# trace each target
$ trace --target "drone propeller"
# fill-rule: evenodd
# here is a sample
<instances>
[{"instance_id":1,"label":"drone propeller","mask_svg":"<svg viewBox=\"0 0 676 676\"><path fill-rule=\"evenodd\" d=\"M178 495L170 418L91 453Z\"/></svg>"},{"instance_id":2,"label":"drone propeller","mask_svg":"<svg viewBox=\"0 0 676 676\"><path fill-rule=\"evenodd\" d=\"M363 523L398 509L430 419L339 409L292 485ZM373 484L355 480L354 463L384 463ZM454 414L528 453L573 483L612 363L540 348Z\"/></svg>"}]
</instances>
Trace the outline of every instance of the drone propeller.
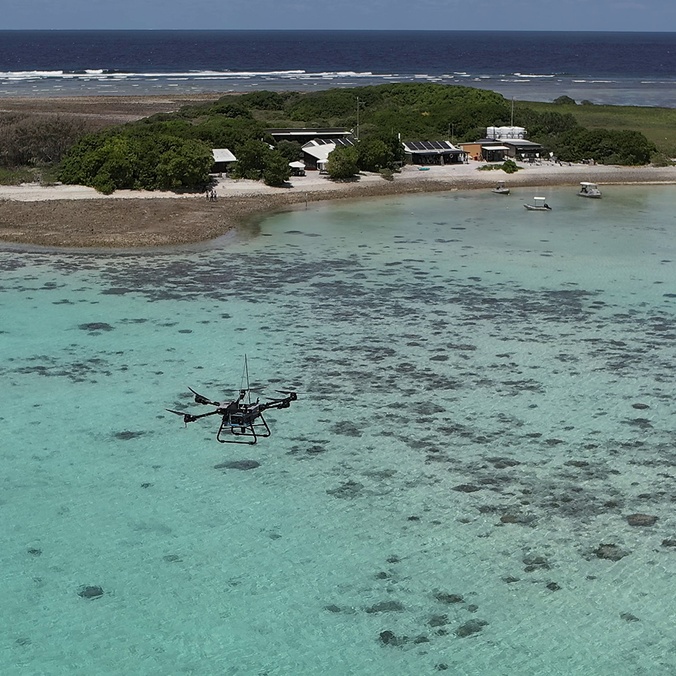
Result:
<instances>
[{"instance_id":1,"label":"drone propeller","mask_svg":"<svg viewBox=\"0 0 676 676\"><path fill-rule=\"evenodd\" d=\"M208 405L219 406L218 402L214 402L201 395L191 388L189 386L188 388L195 396L195 402L199 404Z\"/></svg>"},{"instance_id":2,"label":"drone propeller","mask_svg":"<svg viewBox=\"0 0 676 676\"><path fill-rule=\"evenodd\" d=\"M170 409L165 409L167 411L183 417L184 424L186 424L190 422L194 422L197 418L197 416L179 411L174 410Z\"/></svg>"}]
</instances>

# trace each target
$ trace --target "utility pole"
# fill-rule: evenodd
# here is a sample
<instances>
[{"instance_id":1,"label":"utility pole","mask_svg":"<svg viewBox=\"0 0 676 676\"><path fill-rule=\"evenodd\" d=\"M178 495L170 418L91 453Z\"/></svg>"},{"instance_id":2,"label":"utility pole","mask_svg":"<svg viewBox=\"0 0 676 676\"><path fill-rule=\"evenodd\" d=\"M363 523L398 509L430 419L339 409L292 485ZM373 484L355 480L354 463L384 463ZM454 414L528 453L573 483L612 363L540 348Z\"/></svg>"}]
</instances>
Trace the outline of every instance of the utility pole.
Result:
<instances>
[{"instance_id":1,"label":"utility pole","mask_svg":"<svg viewBox=\"0 0 676 676\"><path fill-rule=\"evenodd\" d=\"M356 103L357 107L356 114L357 112L356 133L356 139L359 140L360 130L360 106L361 102L359 98L360 97L356 97Z\"/></svg>"}]
</instances>

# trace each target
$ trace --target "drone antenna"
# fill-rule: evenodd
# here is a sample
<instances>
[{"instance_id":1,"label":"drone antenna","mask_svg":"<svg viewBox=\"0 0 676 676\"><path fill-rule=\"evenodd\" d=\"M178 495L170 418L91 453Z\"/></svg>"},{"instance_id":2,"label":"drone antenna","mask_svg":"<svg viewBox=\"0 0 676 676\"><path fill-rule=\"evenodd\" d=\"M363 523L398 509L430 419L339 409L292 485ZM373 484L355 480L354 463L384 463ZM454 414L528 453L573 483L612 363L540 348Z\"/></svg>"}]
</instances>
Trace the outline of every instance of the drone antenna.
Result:
<instances>
[{"instance_id":1,"label":"drone antenna","mask_svg":"<svg viewBox=\"0 0 676 676\"><path fill-rule=\"evenodd\" d=\"M246 389L248 396L248 403L251 403L251 397L249 377L248 366L248 361L246 353L245 355L244 362L244 366L242 378L242 385L240 389L244 389L244 382L246 382Z\"/></svg>"}]
</instances>

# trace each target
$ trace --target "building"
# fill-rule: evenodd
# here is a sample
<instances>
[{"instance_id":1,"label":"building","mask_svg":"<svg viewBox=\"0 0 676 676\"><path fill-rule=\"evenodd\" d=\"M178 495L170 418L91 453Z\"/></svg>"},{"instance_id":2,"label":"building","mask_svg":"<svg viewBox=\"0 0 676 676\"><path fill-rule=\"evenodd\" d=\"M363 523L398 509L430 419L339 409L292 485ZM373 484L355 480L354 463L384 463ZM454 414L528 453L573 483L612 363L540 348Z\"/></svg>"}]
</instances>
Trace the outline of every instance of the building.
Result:
<instances>
[{"instance_id":1,"label":"building","mask_svg":"<svg viewBox=\"0 0 676 676\"><path fill-rule=\"evenodd\" d=\"M508 148L507 155L511 158L524 161L534 161L538 160L543 156L544 148L540 144L523 139L519 140L515 139L504 139L500 142Z\"/></svg>"},{"instance_id":2,"label":"building","mask_svg":"<svg viewBox=\"0 0 676 676\"><path fill-rule=\"evenodd\" d=\"M490 138L485 138L477 141L466 143L460 143L460 148L472 159L477 161L496 162L503 162L509 150L509 147Z\"/></svg>"},{"instance_id":3,"label":"building","mask_svg":"<svg viewBox=\"0 0 676 676\"><path fill-rule=\"evenodd\" d=\"M219 173L226 172L230 169L231 165L237 161L233 153L227 149L213 149L212 152L214 163L211 170L211 173Z\"/></svg>"},{"instance_id":4,"label":"building","mask_svg":"<svg viewBox=\"0 0 676 676\"><path fill-rule=\"evenodd\" d=\"M329 154L338 147L349 147L355 145L354 139L350 137L341 137L337 138L325 139L316 138L306 143L302 146L303 156L303 161L307 169L325 171L327 167Z\"/></svg>"},{"instance_id":5,"label":"building","mask_svg":"<svg viewBox=\"0 0 676 676\"><path fill-rule=\"evenodd\" d=\"M407 162L411 164L422 165L433 165L456 164L464 161L464 150L455 146L449 141L407 141L402 144L404 148Z\"/></svg>"},{"instance_id":6,"label":"building","mask_svg":"<svg viewBox=\"0 0 676 676\"><path fill-rule=\"evenodd\" d=\"M295 141L303 145L315 139L326 139L346 138L352 136L352 131L343 128L270 128L265 131L272 136L276 143L283 140L290 141Z\"/></svg>"}]
</instances>

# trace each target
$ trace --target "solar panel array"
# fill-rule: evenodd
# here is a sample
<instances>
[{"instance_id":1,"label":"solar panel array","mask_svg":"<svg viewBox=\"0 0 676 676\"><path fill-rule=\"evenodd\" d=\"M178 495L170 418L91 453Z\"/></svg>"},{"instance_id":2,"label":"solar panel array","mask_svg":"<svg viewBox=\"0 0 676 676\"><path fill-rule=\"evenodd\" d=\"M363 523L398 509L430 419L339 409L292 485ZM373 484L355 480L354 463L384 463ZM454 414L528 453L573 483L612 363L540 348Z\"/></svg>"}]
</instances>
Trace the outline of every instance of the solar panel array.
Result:
<instances>
[{"instance_id":1,"label":"solar panel array","mask_svg":"<svg viewBox=\"0 0 676 676\"><path fill-rule=\"evenodd\" d=\"M456 150L449 141L411 141L406 143L406 146L412 150L422 152L427 151Z\"/></svg>"},{"instance_id":2,"label":"solar panel array","mask_svg":"<svg viewBox=\"0 0 676 676\"><path fill-rule=\"evenodd\" d=\"M337 146L354 146L354 141L350 138L336 138L330 139L316 138L318 139L313 139L312 143L317 146L321 145L334 144Z\"/></svg>"}]
</instances>

